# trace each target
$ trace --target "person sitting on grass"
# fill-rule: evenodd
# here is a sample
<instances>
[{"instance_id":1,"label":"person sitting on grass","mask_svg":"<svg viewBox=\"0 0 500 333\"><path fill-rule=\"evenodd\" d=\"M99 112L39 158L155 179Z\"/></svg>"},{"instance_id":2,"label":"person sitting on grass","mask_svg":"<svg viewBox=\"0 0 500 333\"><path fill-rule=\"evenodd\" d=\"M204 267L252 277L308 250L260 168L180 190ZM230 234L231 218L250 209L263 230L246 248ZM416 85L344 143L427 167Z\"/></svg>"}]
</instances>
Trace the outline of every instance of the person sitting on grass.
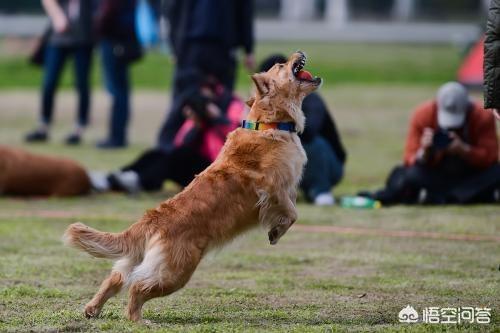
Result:
<instances>
[{"instance_id":1,"label":"person sitting on grass","mask_svg":"<svg viewBox=\"0 0 500 333\"><path fill-rule=\"evenodd\" d=\"M346 152L344 148L334 120L325 103L318 93L314 92L304 98L302 107L306 120L305 128L303 133L299 135L308 159L300 186L304 193L307 200L317 205L333 205L335 201L331 191L332 188L339 183L343 176L343 171L346 158ZM287 59L284 55L276 54L269 57L263 61L259 68L261 72L267 71L277 63L286 63Z\"/></svg>"},{"instance_id":2,"label":"person sitting on grass","mask_svg":"<svg viewBox=\"0 0 500 333\"><path fill-rule=\"evenodd\" d=\"M411 120L404 155L404 166L396 167L389 177L386 188L373 194L361 193L387 204L404 203L408 204L419 203L435 204L493 202L498 202L500 198L500 166L498 162L498 141L494 116L488 112L484 112L483 107L472 101L465 87L455 82L448 82L438 90L436 99L424 103L417 108Z\"/></svg>"},{"instance_id":3,"label":"person sitting on grass","mask_svg":"<svg viewBox=\"0 0 500 333\"><path fill-rule=\"evenodd\" d=\"M225 141L227 134L239 126L244 115L245 107L243 101L217 84L208 84L188 92L183 97L183 115L185 119L183 124L175 136L172 147L166 148L154 148L143 153L137 160L115 172L103 176L97 173L92 173L91 178L94 188L98 191L112 190L133 193L141 191L156 191L161 190L166 180L171 180L182 186L186 186L194 179L195 175L201 172L215 160Z\"/></svg>"}]
</instances>

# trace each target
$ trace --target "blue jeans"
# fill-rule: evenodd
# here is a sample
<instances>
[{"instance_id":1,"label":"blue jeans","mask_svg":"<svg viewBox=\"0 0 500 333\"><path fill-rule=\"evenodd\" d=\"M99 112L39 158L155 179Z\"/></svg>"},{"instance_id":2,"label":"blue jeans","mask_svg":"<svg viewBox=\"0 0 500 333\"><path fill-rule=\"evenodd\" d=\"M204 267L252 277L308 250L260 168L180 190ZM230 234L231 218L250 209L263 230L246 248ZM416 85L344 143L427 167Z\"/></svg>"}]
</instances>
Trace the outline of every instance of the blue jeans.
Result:
<instances>
[{"instance_id":1,"label":"blue jeans","mask_svg":"<svg viewBox=\"0 0 500 333\"><path fill-rule=\"evenodd\" d=\"M68 58L72 56L74 59L75 83L75 88L77 89L79 98L78 103L78 114L77 123L81 126L85 126L88 124L90 99L89 78L92 56L92 45L70 47L68 46L57 46L49 44L46 48L44 62L44 74L42 92L41 121L48 126L52 121L53 115L54 97L63 68Z\"/></svg>"},{"instance_id":2,"label":"blue jeans","mask_svg":"<svg viewBox=\"0 0 500 333\"><path fill-rule=\"evenodd\" d=\"M303 144L308 160L304 172L302 181L300 187L304 192L308 200L313 201L318 194L326 192L330 192L332 187L336 185L341 179L343 175L343 165L336 155L332 148L327 141L320 136L316 136L311 142Z\"/></svg>"},{"instance_id":3,"label":"blue jeans","mask_svg":"<svg viewBox=\"0 0 500 333\"><path fill-rule=\"evenodd\" d=\"M130 94L129 75L129 65L116 57L113 52L113 45L111 41L104 39L101 43L101 52L105 85L112 98L112 106L110 115L108 140L117 144L127 144L127 130L130 114L130 103L129 98Z\"/></svg>"}]
</instances>

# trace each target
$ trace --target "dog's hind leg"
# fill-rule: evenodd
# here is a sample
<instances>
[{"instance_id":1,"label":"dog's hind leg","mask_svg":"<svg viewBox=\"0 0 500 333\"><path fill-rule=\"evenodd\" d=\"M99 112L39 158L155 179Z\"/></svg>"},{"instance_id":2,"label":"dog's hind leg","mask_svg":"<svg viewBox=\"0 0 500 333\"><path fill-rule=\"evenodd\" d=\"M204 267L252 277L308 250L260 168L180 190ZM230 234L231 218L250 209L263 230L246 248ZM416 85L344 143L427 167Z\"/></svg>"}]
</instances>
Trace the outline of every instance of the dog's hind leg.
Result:
<instances>
[{"instance_id":1,"label":"dog's hind leg","mask_svg":"<svg viewBox=\"0 0 500 333\"><path fill-rule=\"evenodd\" d=\"M133 267L132 260L128 258L123 258L116 262L111 273L102 283L98 291L90 302L85 307L84 313L87 318L97 317L100 313L105 302L110 298L119 293L126 281L127 276L129 275Z\"/></svg>"},{"instance_id":2,"label":"dog's hind leg","mask_svg":"<svg viewBox=\"0 0 500 333\"><path fill-rule=\"evenodd\" d=\"M166 296L182 288L189 280L202 257L200 249L195 247L189 249L185 248L177 248L176 253L171 249L167 251L157 247L151 249L146 255L143 261L133 272L131 276L132 281L129 291L129 300L127 308L127 318L137 322L142 320L142 308L145 302L153 298Z\"/></svg>"}]
</instances>

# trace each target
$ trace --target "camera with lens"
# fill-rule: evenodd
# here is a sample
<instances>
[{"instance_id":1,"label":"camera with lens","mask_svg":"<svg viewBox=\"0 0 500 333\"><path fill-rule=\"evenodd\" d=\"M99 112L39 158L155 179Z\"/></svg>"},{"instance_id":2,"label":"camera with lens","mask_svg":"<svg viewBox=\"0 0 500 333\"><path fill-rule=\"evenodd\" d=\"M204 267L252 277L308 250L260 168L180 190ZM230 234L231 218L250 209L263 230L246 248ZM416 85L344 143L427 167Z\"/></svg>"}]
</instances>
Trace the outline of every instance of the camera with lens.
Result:
<instances>
[{"instance_id":1,"label":"camera with lens","mask_svg":"<svg viewBox=\"0 0 500 333\"><path fill-rule=\"evenodd\" d=\"M450 135L450 132L446 130L440 128L434 133L432 143L432 147L438 150L442 150L448 148L452 141L452 139Z\"/></svg>"}]
</instances>

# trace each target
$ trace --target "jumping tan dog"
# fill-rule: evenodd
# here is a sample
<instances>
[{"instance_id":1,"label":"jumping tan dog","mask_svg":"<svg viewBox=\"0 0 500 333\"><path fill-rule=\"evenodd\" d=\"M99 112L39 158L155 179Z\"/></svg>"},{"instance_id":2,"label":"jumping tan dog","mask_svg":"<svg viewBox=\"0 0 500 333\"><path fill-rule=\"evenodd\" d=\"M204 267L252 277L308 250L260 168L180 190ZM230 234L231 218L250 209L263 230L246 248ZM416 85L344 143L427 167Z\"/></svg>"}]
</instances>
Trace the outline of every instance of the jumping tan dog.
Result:
<instances>
[{"instance_id":1,"label":"jumping tan dog","mask_svg":"<svg viewBox=\"0 0 500 333\"><path fill-rule=\"evenodd\" d=\"M89 192L91 188L90 181L85 170L77 163L68 159L52 157L32 153L16 148L11 148L6 146L0 145L0 194L23 196L72 196L85 194Z\"/></svg>"},{"instance_id":2,"label":"jumping tan dog","mask_svg":"<svg viewBox=\"0 0 500 333\"><path fill-rule=\"evenodd\" d=\"M306 156L296 132L304 129L304 118L301 108L302 99L321 84L321 79L312 77L310 73L302 70L305 63L305 55L300 51L291 56L287 64L277 64L267 72L252 75L257 89L255 98L250 101L251 108L245 127L233 131L216 161L197 177L183 191L146 214L128 229L120 233L101 232L79 223L70 225L64 236L66 243L83 250L94 256L115 259L115 264L109 277L104 280L98 292L85 308L85 316L90 317L98 316L105 302L125 286L129 288L128 318L134 321L141 320L142 305L152 298L168 295L183 287L189 280L203 256L212 248L219 247L243 232L260 224L267 228L270 243L275 245L297 219L295 204L297 187L306 161ZM263 130L251 130L258 124Z\"/></svg>"}]
</instances>

